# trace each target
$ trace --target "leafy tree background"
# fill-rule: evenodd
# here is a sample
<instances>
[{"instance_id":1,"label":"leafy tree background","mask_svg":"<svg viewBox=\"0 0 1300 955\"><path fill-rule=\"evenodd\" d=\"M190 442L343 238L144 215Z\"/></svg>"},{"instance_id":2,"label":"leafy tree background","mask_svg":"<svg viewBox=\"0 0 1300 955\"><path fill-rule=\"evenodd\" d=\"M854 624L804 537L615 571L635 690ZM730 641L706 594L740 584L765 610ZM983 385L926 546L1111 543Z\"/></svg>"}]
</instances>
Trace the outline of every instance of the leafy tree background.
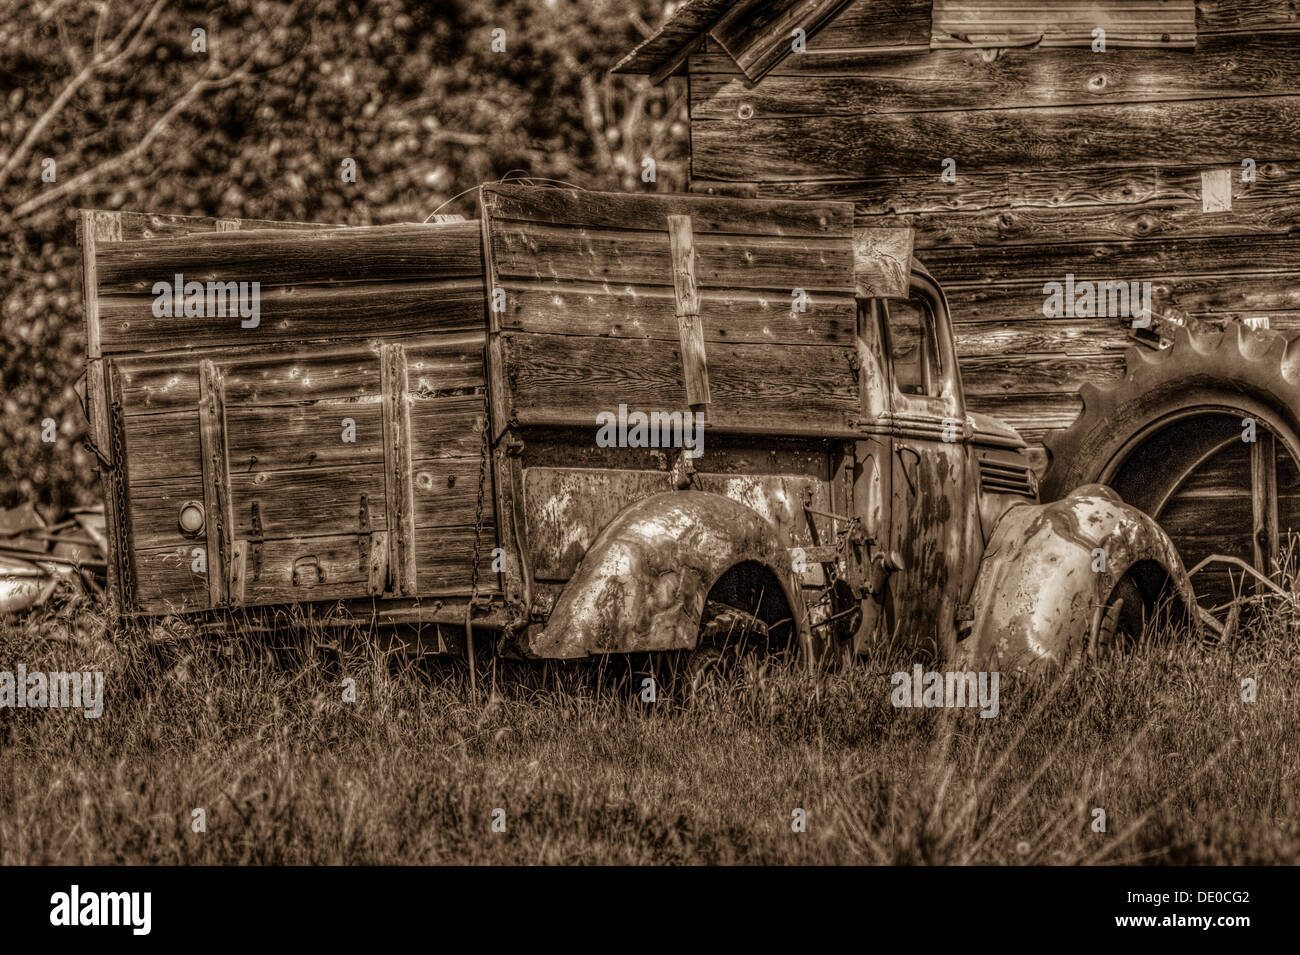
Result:
<instances>
[{"instance_id":1,"label":"leafy tree background","mask_svg":"<svg viewBox=\"0 0 1300 955\"><path fill-rule=\"evenodd\" d=\"M84 448L85 423L73 385L84 366L84 337L75 211L84 208L355 224L422 221L436 210L476 216L474 185L508 176L532 176L603 189L677 191L685 188L687 136L682 88L675 81L653 89L640 77L607 77L606 69L672 11L659 0L277 0L213 3L58 0L0 3L0 507L31 499L51 510L100 500L94 456ZM357 160L358 182L343 183L339 165L346 156ZM58 423L57 443L41 442L41 422L50 417ZM643 155L656 159L657 182L639 180ZM56 160L56 182L41 182L42 159ZM490 50L494 28L506 30L506 53ZM195 28L206 30L206 53L192 50Z\"/></svg>"}]
</instances>

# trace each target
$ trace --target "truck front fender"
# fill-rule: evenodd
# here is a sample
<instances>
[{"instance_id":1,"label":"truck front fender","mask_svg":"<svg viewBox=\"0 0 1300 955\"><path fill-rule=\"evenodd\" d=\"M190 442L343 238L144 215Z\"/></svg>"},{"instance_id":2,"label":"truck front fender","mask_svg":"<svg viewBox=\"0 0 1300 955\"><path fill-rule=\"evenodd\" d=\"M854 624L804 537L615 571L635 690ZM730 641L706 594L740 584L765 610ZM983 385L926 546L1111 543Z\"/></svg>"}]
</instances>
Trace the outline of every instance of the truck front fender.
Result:
<instances>
[{"instance_id":1,"label":"truck front fender","mask_svg":"<svg viewBox=\"0 0 1300 955\"><path fill-rule=\"evenodd\" d=\"M787 550L774 524L753 509L720 495L696 491L674 491L654 495L627 506L599 533L561 594L543 630L529 638L529 653L543 658L574 658L593 654L694 648L707 598L714 584L731 568L750 561L767 568L779 582L803 647L811 647L805 610Z\"/></svg>"},{"instance_id":2,"label":"truck front fender","mask_svg":"<svg viewBox=\"0 0 1300 955\"><path fill-rule=\"evenodd\" d=\"M1150 587L1152 580L1170 587L1193 630L1200 628L1193 588L1172 542L1151 517L1122 501L1110 487L1086 484L1061 500L1041 505L1026 504L1012 507L999 519L985 552L972 595L973 624L971 634L959 644L959 657L975 669L1029 670L1063 664L1093 630L1117 583L1132 571Z\"/></svg>"}]
</instances>

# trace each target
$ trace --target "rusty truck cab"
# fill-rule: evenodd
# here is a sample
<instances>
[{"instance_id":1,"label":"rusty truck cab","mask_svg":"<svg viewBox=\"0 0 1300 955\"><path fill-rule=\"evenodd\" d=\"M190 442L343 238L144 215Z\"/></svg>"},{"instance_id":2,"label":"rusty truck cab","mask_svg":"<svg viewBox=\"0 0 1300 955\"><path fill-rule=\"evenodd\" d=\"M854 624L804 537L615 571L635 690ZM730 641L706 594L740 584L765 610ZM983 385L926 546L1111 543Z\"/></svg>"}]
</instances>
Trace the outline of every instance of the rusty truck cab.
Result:
<instances>
[{"instance_id":1,"label":"rusty truck cab","mask_svg":"<svg viewBox=\"0 0 1300 955\"><path fill-rule=\"evenodd\" d=\"M891 560L886 586L876 585L875 604L864 602L864 624L854 643L860 652L874 640L948 657L972 619L968 601L991 528L1006 507L1036 499L1036 481L1023 454L1024 442L1014 430L996 419L966 411L947 300L942 288L922 264L913 259L905 296L896 293L863 301L859 313L859 332L869 372L864 390L865 418L874 434L862 443L863 466L866 470L864 519L880 543L879 554ZM885 513L873 501L889 502Z\"/></svg>"}]
</instances>

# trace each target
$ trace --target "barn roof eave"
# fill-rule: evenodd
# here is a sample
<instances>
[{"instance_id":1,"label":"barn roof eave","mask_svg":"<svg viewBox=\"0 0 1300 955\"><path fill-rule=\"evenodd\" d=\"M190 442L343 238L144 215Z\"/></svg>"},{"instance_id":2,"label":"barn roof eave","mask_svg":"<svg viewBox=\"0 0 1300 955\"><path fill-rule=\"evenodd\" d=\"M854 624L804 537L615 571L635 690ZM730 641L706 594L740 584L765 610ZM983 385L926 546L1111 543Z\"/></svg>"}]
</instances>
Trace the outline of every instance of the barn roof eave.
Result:
<instances>
[{"instance_id":1,"label":"barn roof eave","mask_svg":"<svg viewBox=\"0 0 1300 955\"><path fill-rule=\"evenodd\" d=\"M701 41L711 27L721 19L738 0L685 0L661 27L631 50L611 69L611 73L656 75L667 69L656 82L684 69L686 54Z\"/></svg>"},{"instance_id":2,"label":"barn roof eave","mask_svg":"<svg viewBox=\"0 0 1300 955\"><path fill-rule=\"evenodd\" d=\"M610 73L645 74L656 84L684 70L688 56L702 48L706 38L711 37L752 84L760 79L792 52L789 29L802 24L810 37L846 4L847 0L686 0L661 27L632 50L611 69Z\"/></svg>"}]
</instances>

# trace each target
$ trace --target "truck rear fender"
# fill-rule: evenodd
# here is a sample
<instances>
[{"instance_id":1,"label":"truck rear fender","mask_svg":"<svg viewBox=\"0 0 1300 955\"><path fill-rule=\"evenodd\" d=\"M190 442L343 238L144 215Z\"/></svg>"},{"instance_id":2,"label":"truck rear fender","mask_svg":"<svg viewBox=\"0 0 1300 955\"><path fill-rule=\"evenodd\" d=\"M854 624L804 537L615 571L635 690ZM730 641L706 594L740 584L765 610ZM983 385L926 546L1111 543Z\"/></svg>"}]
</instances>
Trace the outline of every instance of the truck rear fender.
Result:
<instances>
[{"instance_id":1,"label":"truck rear fender","mask_svg":"<svg viewBox=\"0 0 1300 955\"><path fill-rule=\"evenodd\" d=\"M755 510L721 495L696 491L675 491L653 495L626 507L599 533L559 597L544 629L529 638L529 653L544 658L575 658L600 653L635 652L693 648L696 643L708 592L727 571L741 564L756 563L770 572L780 586L802 646L811 647L805 610L788 551L774 525Z\"/></svg>"}]
</instances>

